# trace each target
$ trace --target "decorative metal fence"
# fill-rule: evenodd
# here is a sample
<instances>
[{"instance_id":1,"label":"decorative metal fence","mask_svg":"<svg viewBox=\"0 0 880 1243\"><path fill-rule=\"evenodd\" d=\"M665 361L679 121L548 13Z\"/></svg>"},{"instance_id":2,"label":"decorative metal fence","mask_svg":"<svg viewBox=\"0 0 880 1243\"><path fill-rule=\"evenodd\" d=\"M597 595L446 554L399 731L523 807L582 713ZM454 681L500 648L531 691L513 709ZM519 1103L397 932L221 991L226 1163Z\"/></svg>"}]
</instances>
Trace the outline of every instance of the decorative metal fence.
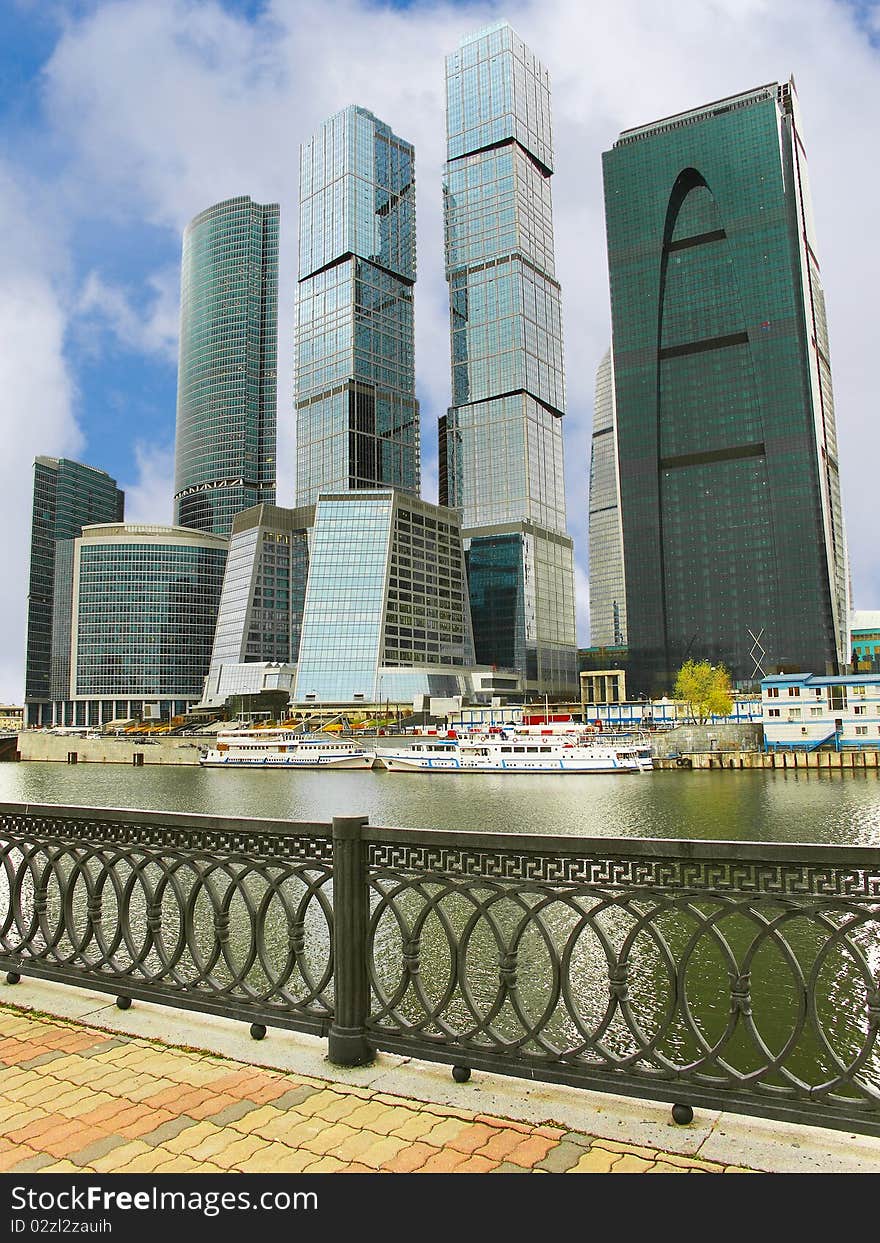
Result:
<instances>
[{"instance_id":1,"label":"decorative metal fence","mask_svg":"<svg viewBox=\"0 0 880 1243\"><path fill-rule=\"evenodd\" d=\"M137 998L244 1019L258 1028L271 1024L326 1035L333 1014L332 927L332 839L329 825L136 811L0 804L0 967L117 994L124 1005Z\"/></svg>"},{"instance_id":2,"label":"decorative metal fence","mask_svg":"<svg viewBox=\"0 0 880 1243\"><path fill-rule=\"evenodd\" d=\"M377 1049L453 1064L458 1078L478 1068L603 1091L880 1134L880 851L866 847L498 835L375 828L363 818L339 818L327 825L71 808L0 806L0 967L251 1021L254 1035L271 1023L328 1036L330 1059L346 1066L369 1062Z\"/></svg>"}]
</instances>

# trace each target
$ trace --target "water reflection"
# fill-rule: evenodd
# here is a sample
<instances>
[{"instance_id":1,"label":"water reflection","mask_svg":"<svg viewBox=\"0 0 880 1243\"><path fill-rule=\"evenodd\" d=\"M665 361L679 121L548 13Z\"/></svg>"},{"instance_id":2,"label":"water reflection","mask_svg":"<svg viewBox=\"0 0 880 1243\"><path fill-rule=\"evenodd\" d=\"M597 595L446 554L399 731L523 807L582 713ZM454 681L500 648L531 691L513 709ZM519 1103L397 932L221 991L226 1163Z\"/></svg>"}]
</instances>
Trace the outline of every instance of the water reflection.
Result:
<instances>
[{"instance_id":1,"label":"water reflection","mask_svg":"<svg viewBox=\"0 0 880 1243\"><path fill-rule=\"evenodd\" d=\"M0 800L152 809L307 820L329 820L332 816L366 814L375 825L603 837L652 837L880 844L880 772L829 772L729 771L582 776L464 774L459 776L351 770L339 772L220 771L166 766L11 764L0 764Z\"/></svg>"}]
</instances>

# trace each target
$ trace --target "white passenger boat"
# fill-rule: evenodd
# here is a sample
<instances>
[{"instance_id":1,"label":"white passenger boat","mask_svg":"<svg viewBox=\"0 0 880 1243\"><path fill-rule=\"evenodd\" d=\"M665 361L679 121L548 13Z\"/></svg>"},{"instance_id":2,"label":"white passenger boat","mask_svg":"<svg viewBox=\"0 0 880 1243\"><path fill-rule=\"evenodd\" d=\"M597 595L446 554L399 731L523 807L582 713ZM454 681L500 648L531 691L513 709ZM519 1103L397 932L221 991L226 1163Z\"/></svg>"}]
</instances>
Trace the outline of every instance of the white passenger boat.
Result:
<instances>
[{"instance_id":1,"label":"white passenger boat","mask_svg":"<svg viewBox=\"0 0 880 1243\"><path fill-rule=\"evenodd\" d=\"M263 729L259 730L222 731L217 735L216 744L201 755L199 763L206 767L302 768L371 768L375 759L375 751L366 749L355 740L319 734L305 734L283 729Z\"/></svg>"},{"instance_id":2,"label":"white passenger boat","mask_svg":"<svg viewBox=\"0 0 880 1243\"><path fill-rule=\"evenodd\" d=\"M598 742L593 734L524 735L526 734L484 734L461 737L423 739L401 749L378 748L377 765L392 771L429 772L552 773L592 774L597 773L641 773L653 770L650 747L640 743Z\"/></svg>"}]
</instances>

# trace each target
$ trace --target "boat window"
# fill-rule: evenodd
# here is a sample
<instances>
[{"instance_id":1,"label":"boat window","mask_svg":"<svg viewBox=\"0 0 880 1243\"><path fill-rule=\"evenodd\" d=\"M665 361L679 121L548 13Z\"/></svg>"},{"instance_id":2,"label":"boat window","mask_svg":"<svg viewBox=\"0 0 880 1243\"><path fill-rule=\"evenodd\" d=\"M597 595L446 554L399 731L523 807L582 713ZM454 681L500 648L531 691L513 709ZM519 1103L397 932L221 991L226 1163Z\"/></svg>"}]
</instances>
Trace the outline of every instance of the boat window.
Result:
<instances>
[{"instance_id":1,"label":"boat window","mask_svg":"<svg viewBox=\"0 0 880 1243\"><path fill-rule=\"evenodd\" d=\"M547 746L543 746L538 749L542 752L549 752L551 751L551 747Z\"/></svg>"},{"instance_id":2,"label":"boat window","mask_svg":"<svg viewBox=\"0 0 880 1243\"><path fill-rule=\"evenodd\" d=\"M525 751L527 749L524 747L515 747L513 748L514 752L521 753Z\"/></svg>"},{"instance_id":3,"label":"boat window","mask_svg":"<svg viewBox=\"0 0 880 1243\"><path fill-rule=\"evenodd\" d=\"M509 746L503 746L499 749L505 753L510 753L513 749Z\"/></svg>"}]
</instances>

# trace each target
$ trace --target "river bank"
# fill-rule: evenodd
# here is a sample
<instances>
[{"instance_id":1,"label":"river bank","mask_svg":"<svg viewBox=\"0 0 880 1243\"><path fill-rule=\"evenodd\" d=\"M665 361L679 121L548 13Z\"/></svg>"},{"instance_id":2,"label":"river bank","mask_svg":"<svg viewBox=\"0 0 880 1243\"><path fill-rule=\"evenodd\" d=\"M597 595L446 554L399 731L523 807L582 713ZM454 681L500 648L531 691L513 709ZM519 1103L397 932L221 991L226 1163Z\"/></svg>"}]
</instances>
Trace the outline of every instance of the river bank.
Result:
<instances>
[{"instance_id":1,"label":"river bank","mask_svg":"<svg viewBox=\"0 0 880 1243\"><path fill-rule=\"evenodd\" d=\"M846 772L871 770L880 772L880 749L767 752L760 748L758 737L759 727L730 726L708 733L708 727L685 727L656 735L651 741L656 743L654 766L657 771L744 770L790 769ZM119 737L87 738L75 735L55 735L40 730L19 734L17 748L19 760L71 764L93 764L198 766L200 751L212 741L207 737L157 737L148 742ZM380 738L371 735L369 741L384 746L405 744L412 741L412 735L385 735Z\"/></svg>"}]
</instances>

